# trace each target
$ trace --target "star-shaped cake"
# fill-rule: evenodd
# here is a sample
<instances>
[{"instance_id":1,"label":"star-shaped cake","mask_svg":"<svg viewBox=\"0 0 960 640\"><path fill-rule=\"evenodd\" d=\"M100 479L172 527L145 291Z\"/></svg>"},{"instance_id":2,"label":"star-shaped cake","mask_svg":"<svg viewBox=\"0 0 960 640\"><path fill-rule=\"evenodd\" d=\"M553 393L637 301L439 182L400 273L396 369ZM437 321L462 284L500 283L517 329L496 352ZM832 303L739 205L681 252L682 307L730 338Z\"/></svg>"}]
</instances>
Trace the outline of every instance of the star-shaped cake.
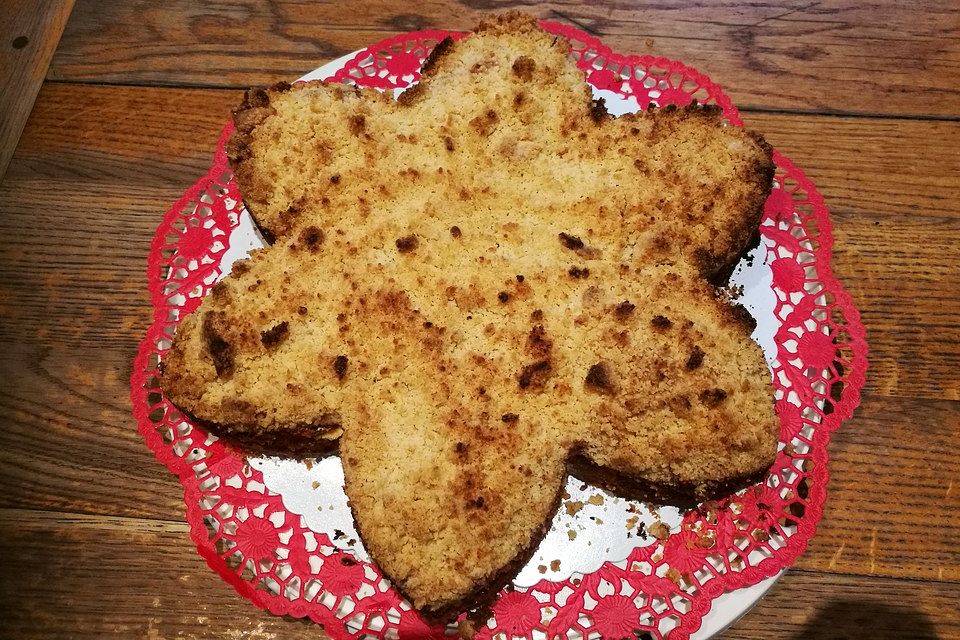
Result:
<instances>
[{"instance_id":1,"label":"star-shaped cake","mask_svg":"<svg viewBox=\"0 0 960 640\"><path fill-rule=\"evenodd\" d=\"M236 131L227 148L245 204L271 245L240 263L180 325L163 365L162 384L167 396L197 423L250 451L309 457L339 450L347 492L364 544L386 575L423 613L440 619L475 605L500 589L539 543L557 507L568 472L637 498L704 499L761 475L775 457L778 428L769 371L760 348L751 340L752 319L716 291L753 240L773 175L770 147L756 134L723 124L717 107L668 108L614 118L592 96L563 39L544 33L529 16L509 14L492 18L462 40L440 42L424 66L420 83L398 97L318 82L250 91L235 114Z\"/></svg>"}]
</instances>

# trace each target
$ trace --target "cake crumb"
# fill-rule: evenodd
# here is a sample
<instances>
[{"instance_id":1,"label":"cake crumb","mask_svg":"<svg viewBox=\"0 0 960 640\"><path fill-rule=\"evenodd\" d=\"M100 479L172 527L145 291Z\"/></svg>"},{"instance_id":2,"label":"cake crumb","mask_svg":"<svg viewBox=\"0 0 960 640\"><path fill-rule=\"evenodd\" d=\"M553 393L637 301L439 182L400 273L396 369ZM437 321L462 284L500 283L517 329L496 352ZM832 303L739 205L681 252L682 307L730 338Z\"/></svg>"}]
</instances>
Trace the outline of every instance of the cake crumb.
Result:
<instances>
[{"instance_id":1,"label":"cake crumb","mask_svg":"<svg viewBox=\"0 0 960 640\"><path fill-rule=\"evenodd\" d=\"M647 528L650 534L660 541L664 541L668 539L670 534L670 530L663 522L655 522Z\"/></svg>"},{"instance_id":2,"label":"cake crumb","mask_svg":"<svg viewBox=\"0 0 960 640\"><path fill-rule=\"evenodd\" d=\"M320 482L318 481L313 481L311 484L312 489L316 490L320 486Z\"/></svg>"},{"instance_id":3,"label":"cake crumb","mask_svg":"<svg viewBox=\"0 0 960 640\"><path fill-rule=\"evenodd\" d=\"M626 528L629 530L633 530L636 526L639 520L639 516L632 516L626 520Z\"/></svg>"},{"instance_id":4,"label":"cake crumb","mask_svg":"<svg viewBox=\"0 0 960 640\"><path fill-rule=\"evenodd\" d=\"M556 572L560 570L561 561L558 559L554 559L556 560L551 561L550 566L551 571Z\"/></svg>"},{"instance_id":5,"label":"cake crumb","mask_svg":"<svg viewBox=\"0 0 960 640\"><path fill-rule=\"evenodd\" d=\"M567 531L568 539L571 541L575 540L577 536L577 532L571 529L570 529Z\"/></svg>"},{"instance_id":6,"label":"cake crumb","mask_svg":"<svg viewBox=\"0 0 960 640\"><path fill-rule=\"evenodd\" d=\"M542 565L538 565L538 572L541 574L545 574L547 569L547 567L546 566L541 564Z\"/></svg>"},{"instance_id":7,"label":"cake crumb","mask_svg":"<svg viewBox=\"0 0 960 640\"><path fill-rule=\"evenodd\" d=\"M572 516L575 515L583 508L584 504L582 501L567 501L564 503L566 510L567 514Z\"/></svg>"},{"instance_id":8,"label":"cake crumb","mask_svg":"<svg viewBox=\"0 0 960 640\"><path fill-rule=\"evenodd\" d=\"M459 637L469 640L475 636L476 632L476 623L468 618L466 618L457 623Z\"/></svg>"},{"instance_id":9,"label":"cake crumb","mask_svg":"<svg viewBox=\"0 0 960 640\"><path fill-rule=\"evenodd\" d=\"M588 503L593 505L600 506L604 504L605 500L603 495L599 494L594 494L588 498Z\"/></svg>"},{"instance_id":10,"label":"cake crumb","mask_svg":"<svg viewBox=\"0 0 960 640\"><path fill-rule=\"evenodd\" d=\"M309 470L311 470L314 464L313 459L307 458L303 460L304 466Z\"/></svg>"}]
</instances>

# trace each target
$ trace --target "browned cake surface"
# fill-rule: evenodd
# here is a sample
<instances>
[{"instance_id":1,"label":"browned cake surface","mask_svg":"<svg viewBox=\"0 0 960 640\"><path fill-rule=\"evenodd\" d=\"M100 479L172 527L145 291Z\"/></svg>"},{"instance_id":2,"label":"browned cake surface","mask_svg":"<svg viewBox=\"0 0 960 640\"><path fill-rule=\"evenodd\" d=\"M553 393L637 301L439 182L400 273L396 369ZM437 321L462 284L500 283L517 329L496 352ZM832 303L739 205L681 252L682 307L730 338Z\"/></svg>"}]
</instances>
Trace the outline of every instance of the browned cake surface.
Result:
<instances>
[{"instance_id":1,"label":"browned cake surface","mask_svg":"<svg viewBox=\"0 0 960 640\"><path fill-rule=\"evenodd\" d=\"M708 279L723 278L754 234L772 176L770 149L757 135L722 125L717 109L696 107L611 118L593 105L582 74L568 58L565 43L539 30L531 18L514 14L493 19L461 42L439 46L418 86L400 99L321 83L251 92L236 116L238 132L229 146L237 180L253 215L275 244L238 266L182 324L164 364L163 387L173 402L213 430L255 449L304 454L340 447L349 498L367 549L406 596L428 614L444 615L474 603L480 589L499 586L541 537L572 461L619 486L700 497L766 469L775 454L777 429L769 372L743 313L718 298Z\"/></svg>"}]
</instances>

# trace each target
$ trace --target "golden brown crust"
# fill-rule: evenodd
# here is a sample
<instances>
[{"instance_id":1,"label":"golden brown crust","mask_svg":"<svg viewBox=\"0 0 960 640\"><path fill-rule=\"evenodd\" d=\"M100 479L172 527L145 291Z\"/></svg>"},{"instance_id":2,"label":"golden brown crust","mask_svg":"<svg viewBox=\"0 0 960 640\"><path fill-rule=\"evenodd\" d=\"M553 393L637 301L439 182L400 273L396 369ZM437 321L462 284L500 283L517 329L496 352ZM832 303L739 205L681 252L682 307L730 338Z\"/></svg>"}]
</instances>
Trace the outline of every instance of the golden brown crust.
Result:
<instances>
[{"instance_id":1,"label":"golden brown crust","mask_svg":"<svg viewBox=\"0 0 960 640\"><path fill-rule=\"evenodd\" d=\"M162 387L175 404L219 435L260 451L314 456L339 441L348 495L367 550L415 606L436 617L473 605L497 589L540 541L570 467L637 495L699 499L764 470L773 458L777 433L768 369L743 312L721 300L711 284L725 279L754 234L772 177L771 149L758 136L722 124L717 107L672 108L615 118L595 101L563 44L520 13L486 19L474 35L436 47L417 86L399 97L316 83L248 92L235 115L237 130L228 150L242 195L271 245L240 264L182 324L164 363Z\"/></svg>"},{"instance_id":2,"label":"golden brown crust","mask_svg":"<svg viewBox=\"0 0 960 640\"><path fill-rule=\"evenodd\" d=\"M450 623L463 612L480 611L481 615L477 618L484 620L490 616L483 612L493 603L505 584L523 568L536 551L539 545L550 529L551 520L544 520L538 529L533 532L526 547L520 551L506 564L495 573L486 577L477 583L475 589L456 600L450 600L437 607L428 606L420 608L419 612L428 619L437 623ZM380 567L381 573L394 584L400 593L410 602L414 598L403 591L403 582L394 578ZM558 486L550 511L551 515L558 510L561 504L563 492L562 486ZM357 532L361 539L365 539L363 532L357 523ZM351 502L350 507L353 514L355 523L359 521Z\"/></svg>"}]
</instances>

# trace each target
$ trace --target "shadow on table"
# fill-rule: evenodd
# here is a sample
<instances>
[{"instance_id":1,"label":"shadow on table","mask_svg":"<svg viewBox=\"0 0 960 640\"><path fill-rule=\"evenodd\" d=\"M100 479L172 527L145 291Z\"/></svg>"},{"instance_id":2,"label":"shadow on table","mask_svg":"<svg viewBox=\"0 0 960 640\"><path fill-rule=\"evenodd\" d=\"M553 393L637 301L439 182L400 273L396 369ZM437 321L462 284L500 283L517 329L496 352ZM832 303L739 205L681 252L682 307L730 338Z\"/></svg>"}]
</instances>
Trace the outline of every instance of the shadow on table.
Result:
<instances>
[{"instance_id":1,"label":"shadow on table","mask_svg":"<svg viewBox=\"0 0 960 640\"><path fill-rule=\"evenodd\" d=\"M841 640L867 638L874 640L903 640L907 638L918 640L939 640L936 632L926 615L906 607L888 605L880 602L845 600L839 600L826 603L818 610L814 617L792 636L791 640Z\"/></svg>"}]
</instances>

